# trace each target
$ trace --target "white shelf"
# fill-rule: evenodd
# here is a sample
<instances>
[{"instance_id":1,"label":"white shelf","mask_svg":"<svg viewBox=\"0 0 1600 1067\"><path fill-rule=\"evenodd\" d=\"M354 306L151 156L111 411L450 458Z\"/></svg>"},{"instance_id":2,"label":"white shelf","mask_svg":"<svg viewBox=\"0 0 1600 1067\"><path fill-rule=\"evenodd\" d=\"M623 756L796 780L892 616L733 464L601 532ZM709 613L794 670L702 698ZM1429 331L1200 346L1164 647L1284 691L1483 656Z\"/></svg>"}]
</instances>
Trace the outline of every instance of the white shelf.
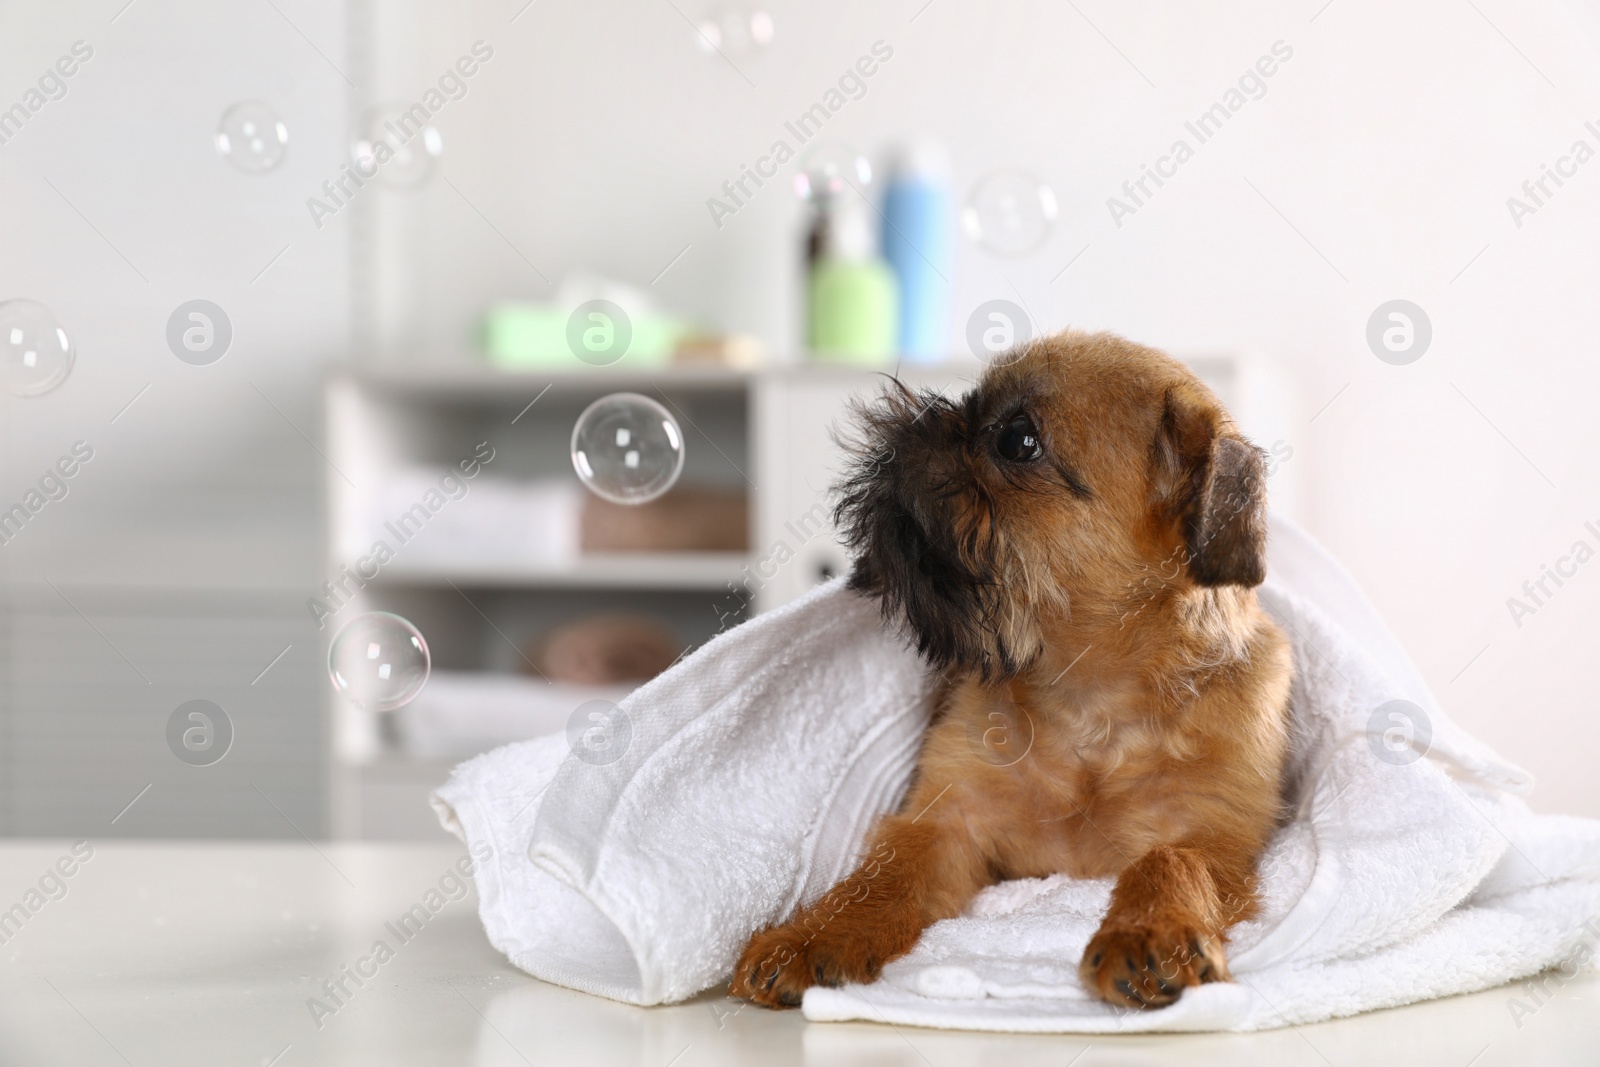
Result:
<instances>
[{"instance_id":1,"label":"white shelf","mask_svg":"<svg viewBox=\"0 0 1600 1067\"><path fill-rule=\"evenodd\" d=\"M873 393L891 373L917 385L975 381L984 368L978 361L955 359L937 364L901 362L872 367L822 361L773 364L754 369L672 364L657 367L617 366L574 369L570 367L500 367L478 358L414 364L402 362L351 367L347 376L362 387L395 395L434 400L497 401L509 404L526 394L530 398L549 386L551 394L627 391L650 393L655 391L732 393L748 389L753 383L779 381L810 383L831 382Z\"/></svg>"},{"instance_id":2,"label":"white shelf","mask_svg":"<svg viewBox=\"0 0 1600 1067\"><path fill-rule=\"evenodd\" d=\"M465 559L445 561L395 561L383 569L374 584L501 586L519 588L585 588L665 590L724 590L729 582L738 582L751 558L744 553L725 552L655 553L586 554L567 561L534 562L490 559Z\"/></svg>"},{"instance_id":3,"label":"white shelf","mask_svg":"<svg viewBox=\"0 0 1600 1067\"><path fill-rule=\"evenodd\" d=\"M403 364L353 368L350 376L366 388L399 395L416 396L432 400L442 399L513 402L526 393L530 399L549 386L551 393L574 392L580 393L626 391L649 393L661 388L677 391L736 392L747 388L752 372L717 367L669 366L656 368L616 366L578 369L531 367L504 368L481 361L411 366Z\"/></svg>"}]
</instances>

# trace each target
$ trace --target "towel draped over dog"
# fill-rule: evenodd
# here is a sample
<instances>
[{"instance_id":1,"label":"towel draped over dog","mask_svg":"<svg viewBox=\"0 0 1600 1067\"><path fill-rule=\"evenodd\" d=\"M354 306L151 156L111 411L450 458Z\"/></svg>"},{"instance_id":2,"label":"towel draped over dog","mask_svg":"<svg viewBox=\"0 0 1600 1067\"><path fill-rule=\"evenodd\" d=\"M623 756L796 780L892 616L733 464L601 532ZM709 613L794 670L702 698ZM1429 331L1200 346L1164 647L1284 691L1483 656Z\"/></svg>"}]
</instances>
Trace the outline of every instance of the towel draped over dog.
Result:
<instances>
[{"instance_id":1,"label":"towel draped over dog","mask_svg":"<svg viewBox=\"0 0 1600 1067\"><path fill-rule=\"evenodd\" d=\"M1293 644L1291 819L1275 833L1260 864L1260 915L1231 929L1227 948L1234 981L1190 988L1170 1007L1132 1012L1092 998L1077 978L1079 959L1107 909L1114 880L1055 877L1007 881L980 892L961 916L936 923L873 984L807 990L802 1008L810 1020L864 1020L963 1029L1045 1032L1251 1030L1298 1024L1493 986L1552 967L1584 967L1600 941L1600 821L1534 814L1520 798L1532 780L1451 722L1351 577L1298 527L1274 518L1262 602ZM929 672L871 604L837 580L721 636L624 700L602 728L606 745L574 750L564 735L506 746L461 765L433 799L443 824L472 846L494 850L477 874L481 917L490 941L518 967L545 980L641 1006L673 1002L724 984L750 935L820 897L859 862L874 818L898 806L913 770L934 692Z\"/></svg>"}]
</instances>

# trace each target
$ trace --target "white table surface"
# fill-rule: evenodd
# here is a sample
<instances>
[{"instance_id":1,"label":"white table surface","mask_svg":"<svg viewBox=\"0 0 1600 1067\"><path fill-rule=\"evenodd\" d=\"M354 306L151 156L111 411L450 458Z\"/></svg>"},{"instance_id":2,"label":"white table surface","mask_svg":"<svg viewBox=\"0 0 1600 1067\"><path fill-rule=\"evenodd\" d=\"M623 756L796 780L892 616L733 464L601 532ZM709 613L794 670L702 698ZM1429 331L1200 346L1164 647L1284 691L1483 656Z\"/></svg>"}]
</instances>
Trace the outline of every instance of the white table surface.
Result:
<instances>
[{"instance_id":1,"label":"white table surface","mask_svg":"<svg viewBox=\"0 0 1600 1067\"><path fill-rule=\"evenodd\" d=\"M1042 1037L961 1033L860 1024L810 1024L796 1012L772 1012L709 994L683 1005L642 1010L545 984L513 970L482 936L473 895L448 904L318 1028L306 1003L325 979L368 953L388 924L421 898L465 851L452 846L120 842L96 844L93 857L66 880L67 895L47 902L0 947L0 1061L9 1065L263 1065L560 1064L697 1067L728 1064L935 1067L1128 1064L1425 1065L1600 1064L1600 978L1585 975L1568 982L1532 1015L1514 1018L1509 1000L1520 988L1504 988L1350 1019L1252 1035ZM11 908L67 850L68 842L29 842L0 845L0 910Z\"/></svg>"}]
</instances>

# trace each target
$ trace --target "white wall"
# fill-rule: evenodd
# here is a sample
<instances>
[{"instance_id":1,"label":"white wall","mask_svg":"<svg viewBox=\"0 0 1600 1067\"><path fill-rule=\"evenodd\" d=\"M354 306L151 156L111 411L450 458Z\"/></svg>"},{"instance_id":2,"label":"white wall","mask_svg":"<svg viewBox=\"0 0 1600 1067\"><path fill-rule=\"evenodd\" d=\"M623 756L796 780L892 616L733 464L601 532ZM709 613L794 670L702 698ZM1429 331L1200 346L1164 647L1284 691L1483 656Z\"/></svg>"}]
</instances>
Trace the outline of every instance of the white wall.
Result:
<instances>
[{"instance_id":1,"label":"white wall","mask_svg":"<svg viewBox=\"0 0 1600 1067\"><path fill-rule=\"evenodd\" d=\"M299 433L317 434L321 370L347 346L348 242L343 231L310 227L303 201L345 153L346 84L316 50L343 62L346 18L341 4L302 0L222 5L189 0L55 4L35 1L0 6L0 108L14 104L76 40L94 49L61 98L44 106L0 151L0 298L29 297L52 307L77 344L77 365L65 385L40 398L0 397L0 507L15 502L76 439L91 443L96 456L0 555L0 737L0 832L288 836L325 830L326 795L320 639L301 605L319 576L322 461ZM223 111L241 99L269 101L290 129L289 155L274 172L244 175L219 158L211 140ZM185 766L168 751L163 732L170 713L191 698L217 701L235 722L236 745L223 762L204 768ZM208 298L227 312L235 332L229 352L210 367L185 364L166 347L166 320L180 302ZM152 789L121 819L110 819L148 783ZM256 685L251 680L288 644L289 652Z\"/></svg>"}]
</instances>

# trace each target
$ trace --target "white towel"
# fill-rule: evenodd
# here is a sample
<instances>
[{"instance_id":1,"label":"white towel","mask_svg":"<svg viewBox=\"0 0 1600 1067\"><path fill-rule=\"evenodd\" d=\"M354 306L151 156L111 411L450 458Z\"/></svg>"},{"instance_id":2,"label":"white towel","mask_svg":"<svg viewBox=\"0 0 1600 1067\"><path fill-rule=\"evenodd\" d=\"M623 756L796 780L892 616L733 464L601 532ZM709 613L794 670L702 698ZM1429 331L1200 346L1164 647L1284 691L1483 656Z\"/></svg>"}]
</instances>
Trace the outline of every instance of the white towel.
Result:
<instances>
[{"instance_id":1,"label":"white towel","mask_svg":"<svg viewBox=\"0 0 1600 1067\"><path fill-rule=\"evenodd\" d=\"M962 916L936 924L874 984L808 990L802 1007L808 1018L1015 1031L1247 1030L1290 1025L1488 987L1555 966L1583 966L1600 940L1600 822L1532 814L1518 797L1532 782L1449 721L1349 575L1297 528L1274 519L1263 601L1292 640L1297 673L1292 702L1299 815L1275 836L1262 863L1263 914L1230 934L1231 982L1191 988L1170 1008L1129 1013L1089 997L1077 979L1077 963L1108 904L1111 880L1026 879L983 891ZM854 865L874 816L895 807L906 787L928 712L929 679L915 655L879 622L876 609L835 582L726 634L622 702L609 763L570 749L564 736L509 746L462 765L434 798L443 823L470 844L489 844L496 856L476 875L488 938L523 970L547 980L635 1004L666 1004L724 983L749 934L823 894Z\"/></svg>"},{"instance_id":2,"label":"white towel","mask_svg":"<svg viewBox=\"0 0 1600 1067\"><path fill-rule=\"evenodd\" d=\"M514 479L485 471L470 481L448 467L402 467L388 474L365 505L354 527L363 532L350 535L342 548L349 561L369 553L371 544L382 540L394 554L396 571L471 560L479 572L556 565L569 562L579 555L579 528L584 489L571 478Z\"/></svg>"},{"instance_id":3,"label":"white towel","mask_svg":"<svg viewBox=\"0 0 1600 1067\"><path fill-rule=\"evenodd\" d=\"M630 685L603 686L556 682L498 672L433 670L424 689L411 702L393 712L399 749L412 757L431 760L462 759L513 742L564 731L575 709L595 699L612 704L622 701L635 687Z\"/></svg>"}]
</instances>

